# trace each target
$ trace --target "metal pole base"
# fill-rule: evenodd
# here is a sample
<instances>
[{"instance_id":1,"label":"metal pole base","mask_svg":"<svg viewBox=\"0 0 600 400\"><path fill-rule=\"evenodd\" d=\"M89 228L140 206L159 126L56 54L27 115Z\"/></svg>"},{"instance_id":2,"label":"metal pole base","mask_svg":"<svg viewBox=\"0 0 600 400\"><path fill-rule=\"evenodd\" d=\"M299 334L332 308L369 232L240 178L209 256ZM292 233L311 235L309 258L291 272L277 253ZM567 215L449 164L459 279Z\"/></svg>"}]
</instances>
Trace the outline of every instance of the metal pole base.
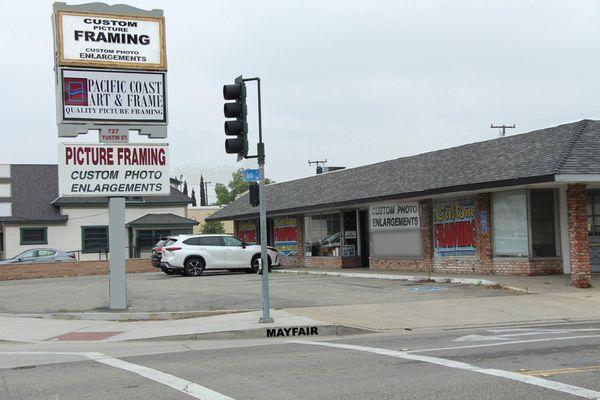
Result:
<instances>
[{"instance_id":1,"label":"metal pole base","mask_svg":"<svg viewBox=\"0 0 600 400\"><path fill-rule=\"evenodd\" d=\"M265 318L261 317L258 322L261 323L274 323L274 322L273 318L269 317L270 318Z\"/></svg>"}]
</instances>

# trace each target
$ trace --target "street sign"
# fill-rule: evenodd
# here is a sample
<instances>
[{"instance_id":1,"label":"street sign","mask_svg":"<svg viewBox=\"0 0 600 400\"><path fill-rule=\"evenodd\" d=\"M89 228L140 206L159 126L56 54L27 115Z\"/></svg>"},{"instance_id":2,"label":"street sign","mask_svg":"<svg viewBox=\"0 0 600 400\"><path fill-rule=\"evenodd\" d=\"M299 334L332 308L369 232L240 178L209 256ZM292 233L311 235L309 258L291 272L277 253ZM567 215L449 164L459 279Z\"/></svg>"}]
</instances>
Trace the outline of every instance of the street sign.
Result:
<instances>
[{"instance_id":1,"label":"street sign","mask_svg":"<svg viewBox=\"0 0 600 400\"><path fill-rule=\"evenodd\" d=\"M157 195L170 195L168 144L131 144L123 145L59 143L58 163L59 185L59 196L64 197L146 196Z\"/></svg>"},{"instance_id":2,"label":"street sign","mask_svg":"<svg viewBox=\"0 0 600 400\"><path fill-rule=\"evenodd\" d=\"M149 17L95 13L57 11L55 15L55 27L58 62L59 66L82 66L162 70L166 70L166 60L164 22L163 17Z\"/></svg>"},{"instance_id":3,"label":"street sign","mask_svg":"<svg viewBox=\"0 0 600 400\"><path fill-rule=\"evenodd\" d=\"M260 180L259 170L257 169L244 169L243 172L243 180L246 182L256 182Z\"/></svg>"},{"instance_id":4,"label":"street sign","mask_svg":"<svg viewBox=\"0 0 600 400\"><path fill-rule=\"evenodd\" d=\"M121 71L110 71L82 69L71 69L63 68L57 90L60 97L57 101L58 109L58 122L118 123L131 122L142 123L167 124L167 113L165 79L165 73L160 73Z\"/></svg>"}]
</instances>

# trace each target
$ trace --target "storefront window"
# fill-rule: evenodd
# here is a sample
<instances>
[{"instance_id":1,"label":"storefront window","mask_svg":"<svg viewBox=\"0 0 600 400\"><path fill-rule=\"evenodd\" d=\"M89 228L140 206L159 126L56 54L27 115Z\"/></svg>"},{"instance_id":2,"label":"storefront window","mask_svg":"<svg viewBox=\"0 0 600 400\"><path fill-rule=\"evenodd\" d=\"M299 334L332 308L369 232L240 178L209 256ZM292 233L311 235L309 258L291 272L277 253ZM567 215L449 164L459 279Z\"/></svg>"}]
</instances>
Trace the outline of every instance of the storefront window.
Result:
<instances>
[{"instance_id":1,"label":"storefront window","mask_svg":"<svg viewBox=\"0 0 600 400\"><path fill-rule=\"evenodd\" d=\"M499 256L528 256L527 202L526 196L526 192L513 192L493 193L493 214L492 218L493 236L493 243L494 255Z\"/></svg>"},{"instance_id":2,"label":"storefront window","mask_svg":"<svg viewBox=\"0 0 600 400\"><path fill-rule=\"evenodd\" d=\"M356 216L357 214L355 210L343 212L343 236L342 253L342 257L351 257L359 255L357 243L358 243L358 237L357 220Z\"/></svg>"},{"instance_id":3,"label":"storefront window","mask_svg":"<svg viewBox=\"0 0 600 400\"><path fill-rule=\"evenodd\" d=\"M296 256L298 252L298 246L296 234L296 217L276 217L273 221L274 244L280 254L287 256Z\"/></svg>"},{"instance_id":4,"label":"storefront window","mask_svg":"<svg viewBox=\"0 0 600 400\"><path fill-rule=\"evenodd\" d=\"M339 212L332 214L324 214L305 216L305 244L304 246L305 256L327 256L340 257L340 251L341 240L340 217Z\"/></svg>"},{"instance_id":5,"label":"storefront window","mask_svg":"<svg viewBox=\"0 0 600 400\"><path fill-rule=\"evenodd\" d=\"M441 201L433 203L433 213L434 255L437 257L443 257L474 256L476 249L475 230L474 225L475 211L474 198L466 198Z\"/></svg>"},{"instance_id":6,"label":"storefront window","mask_svg":"<svg viewBox=\"0 0 600 400\"><path fill-rule=\"evenodd\" d=\"M530 210L532 257L553 257L557 256L557 235L558 229L557 224L558 218L556 214L558 208L556 203L557 199L555 190L532 190L530 193Z\"/></svg>"},{"instance_id":7,"label":"storefront window","mask_svg":"<svg viewBox=\"0 0 600 400\"><path fill-rule=\"evenodd\" d=\"M244 221L240 221L238 227L238 238L248 244L252 244L253 245L258 243L257 238L257 232L256 225L254 220L248 220Z\"/></svg>"}]
</instances>

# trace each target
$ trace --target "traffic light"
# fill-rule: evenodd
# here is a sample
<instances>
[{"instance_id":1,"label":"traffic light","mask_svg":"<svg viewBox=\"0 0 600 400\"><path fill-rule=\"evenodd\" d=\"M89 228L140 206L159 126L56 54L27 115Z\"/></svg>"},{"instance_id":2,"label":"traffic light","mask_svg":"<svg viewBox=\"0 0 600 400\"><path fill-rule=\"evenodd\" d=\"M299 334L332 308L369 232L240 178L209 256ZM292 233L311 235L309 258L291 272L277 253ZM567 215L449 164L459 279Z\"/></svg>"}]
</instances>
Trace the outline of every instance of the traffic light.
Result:
<instances>
[{"instance_id":1,"label":"traffic light","mask_svg":"<svg viewBox=\"0 0 600 400\"><path fill-rule=\"evenodd\" d=\"M227 138L225 142L225 147L226 153L233 154L238 154L237 161L239 161L246 157L248 151L248 147L247 132L248 134L247 121L246 88L242 76L235 78L235 84L223 86L223 96L225 100L235 100L235 102L228 102L224 104L224 114L226 118L235 118L235 120L229 120L225 121L224 126L225 134L229 136L237 136L234 138Z\"/></svg>"},{"instance_id":2,"label":"traffic light","mask_svg":"<svg viewBox=\"0 0 600 400\"><path fill-rule=\"evenodd\" d=\"M249 184L249 201L251 206L255 207L259 205L260 204L259 193L259 187L258 183L254 182L253 182Z\"/></svg>"}]
</instances>

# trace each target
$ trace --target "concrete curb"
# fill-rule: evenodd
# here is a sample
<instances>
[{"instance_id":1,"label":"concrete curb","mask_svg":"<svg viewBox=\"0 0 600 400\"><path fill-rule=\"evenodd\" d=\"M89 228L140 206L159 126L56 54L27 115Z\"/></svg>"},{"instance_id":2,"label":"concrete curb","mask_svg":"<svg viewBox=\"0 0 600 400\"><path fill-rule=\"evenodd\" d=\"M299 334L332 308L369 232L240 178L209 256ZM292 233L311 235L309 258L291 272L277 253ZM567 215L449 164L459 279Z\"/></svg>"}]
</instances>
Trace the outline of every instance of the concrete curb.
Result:
<instances>
[{"instance_id":1,"label":"concrete curb","mask_svg":"<svg viewBox=\"0 0 600 400\"><path fill-rule=\"evenodd\" d=\"M278 269L271 272L284 273L301 274L333 276L355 278L394 280L419 282L424 281L432 281L438 283L467 284L470 285L494 287L498 287L519 292L529 293L527 289L520 288L503 285L497 282L485 279L467 278L460 278L433 276L402 275L390 274L358 273L327 271L320 271L306 270L308 271Z\"/></svg>"},{"instance_id":2,"label":"concrete curb","mask_svg":"<svg viewBox=\"0 0 600 400\"><path fill-rule=\"evenodd\" d=\"M27 313L19 314L1 313L0 317L25 318L54 319L69 320L111 321L126 322L149 321L159 321L187 319L220 315L243 313L258 310L241 309L243 310L225 310L191 311L159 312L75 312L53 313Z\"/></svg>"},{"instance_id":3,"label":"concrete curb","mask_svg":"<svg viewBox=\"0 0 600 400\"><path fill-rule=\"evenodd\" d=\"M286 331L290 333L293 328L302 328L307 329L310 327L302 326L279 326L239 330L200 333L163 336L147 338L131 339L126 339L122 341L145 341L200 340L220 340L243 339L284 339L317 338L325 336L338 336L342 337L355 335L375 333L377 331L364 328L360 328L343 325L311 325L319 330L317 335L286 335ZM274 330L277 336L268 336L268 330ZM278 336L277 333L283 334Z\"/></svg>"}]
</instances>

